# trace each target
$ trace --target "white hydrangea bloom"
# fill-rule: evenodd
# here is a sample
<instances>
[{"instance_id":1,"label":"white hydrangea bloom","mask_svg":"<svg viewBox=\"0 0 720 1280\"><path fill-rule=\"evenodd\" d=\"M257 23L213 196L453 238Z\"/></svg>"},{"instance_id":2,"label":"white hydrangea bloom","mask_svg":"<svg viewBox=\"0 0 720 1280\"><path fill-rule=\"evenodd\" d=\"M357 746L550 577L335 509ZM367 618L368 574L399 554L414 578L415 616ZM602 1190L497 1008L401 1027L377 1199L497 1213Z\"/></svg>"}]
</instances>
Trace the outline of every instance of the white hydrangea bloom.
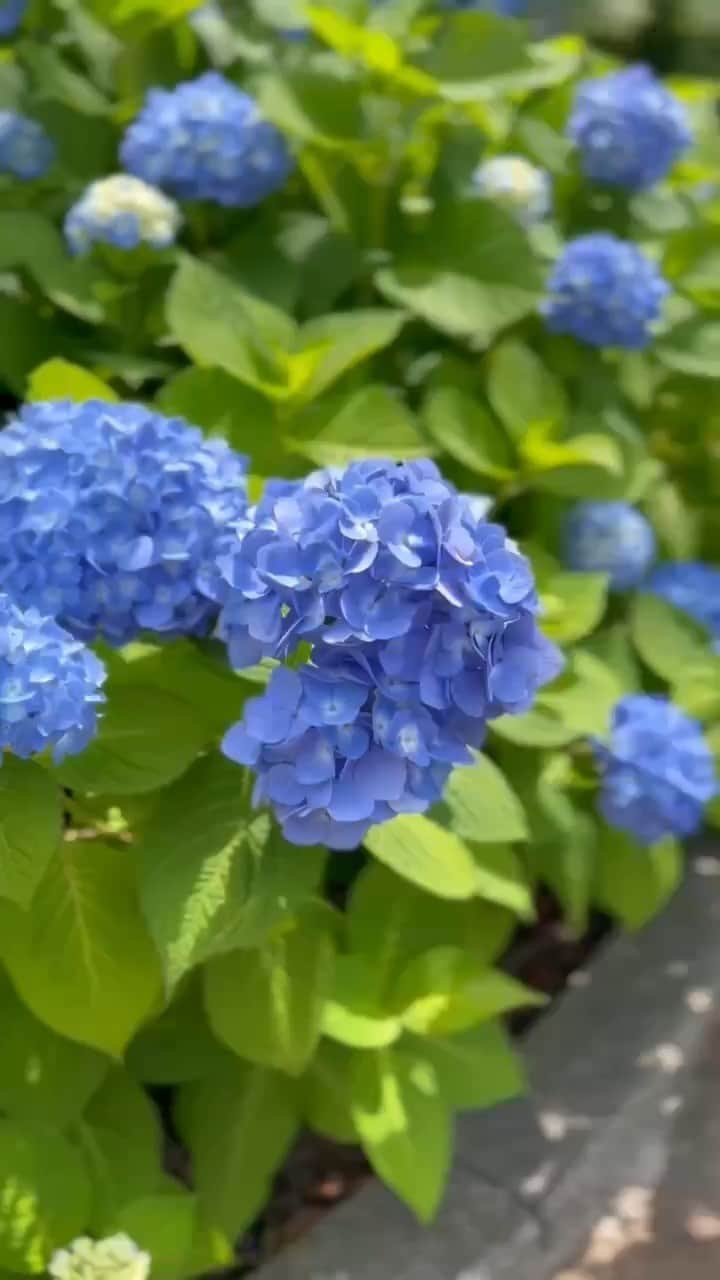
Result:
<instances>
[{"instance_id":1,"label":"white hydrangea bloom","mask_svg":"<svg viewBox=\"0 0 720 1280\"><path fill-rule=\"evenodd\" d=\"M499 203L526 225L540 221L549 215L552 205L552 189L550 177L545 171L535 166L523 157L514 155L504 155L491 158L477 167L472 176L472 189L476 194Z\"/></svg>"},{"instance_id":2,"label":"white hydrangea bloom","mask_svg":"<svg viewBox=\"0 0 720 1280\"><path fill-rule=\"evenodd\" d=\"M47 1268L52 1280L146 1280L150 1274L151 1256L143 1251L123 1232L99 1241L95 1241L88 1237L79 1237L66 1248L55 1252Z\"/></svg>"},{"instance_id":3,"label":"white hydrangea bloom","mask_svg":"<svg viewBox=\"0 0 720 1280\"><path fill-rule=\"evenodd\" d=\"M86 252L95 242L110 244L123 249L131 249L143 243L156 248L166 248L174 242L182 221L182 216L176 202L157 188L138 178L124 174L116 174L91 183L78 201L70 210L65 221L65 233L69 246L74 253Z\"/></svg>"}]
</instances>

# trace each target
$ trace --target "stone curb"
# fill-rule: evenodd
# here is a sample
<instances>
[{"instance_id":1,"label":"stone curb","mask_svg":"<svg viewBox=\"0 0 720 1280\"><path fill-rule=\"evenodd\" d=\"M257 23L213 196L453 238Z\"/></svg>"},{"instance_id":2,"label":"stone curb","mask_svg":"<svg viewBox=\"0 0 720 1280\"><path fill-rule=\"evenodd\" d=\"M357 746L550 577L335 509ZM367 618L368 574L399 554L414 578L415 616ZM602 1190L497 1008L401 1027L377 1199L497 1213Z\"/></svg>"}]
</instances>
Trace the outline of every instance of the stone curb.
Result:
<instances>
[{"instance_id":1,"label":"stone curb","mask_svg":"<svg viewBox=\"0 0 720 1280\"><path fill-rule=\"evenodd\" d=\"M691 1092L720 1000L720 864L709 857L693 856L685 883L665 912L640 934L613 940L525 1040L525 1053L531 1084L531 1098L463 1117L458 1127L455 1167L442 1212L433 1227L423 1229L381 1184L370 1184L259 1273L259 1280L549 1280L581 1252L592 1228L622 1187L656 1188L662 1182L669 1161L677 1119Z\"/></svg>"}]
</instances>

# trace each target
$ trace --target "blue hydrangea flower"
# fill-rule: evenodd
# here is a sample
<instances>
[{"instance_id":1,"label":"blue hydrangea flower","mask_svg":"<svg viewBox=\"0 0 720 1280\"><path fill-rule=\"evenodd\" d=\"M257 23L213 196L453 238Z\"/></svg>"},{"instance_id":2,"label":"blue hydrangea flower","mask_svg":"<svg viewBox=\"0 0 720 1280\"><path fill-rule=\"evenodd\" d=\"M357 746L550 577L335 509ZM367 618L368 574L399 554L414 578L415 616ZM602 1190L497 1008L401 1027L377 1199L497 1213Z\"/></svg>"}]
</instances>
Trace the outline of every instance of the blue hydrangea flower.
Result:
<instances>
[{"instance_id":1,"label":"blue hydrangea flower","mask_svg":"<svg viewBox=\"0 0 720 1280\"><path fill-rule=\"evenodd\" d=\"M528 709L538 688L559 673L563 657L537 629L538 600L529 562L511 546L503 529L473 514L473 500L461 497L428 460L397 465L384 459L314 473L303 482L272 484L264 500L236 527L218 559L218 579L205 585L223 606L218 627L234 667L248 666L264 656L287 656L304 638L313 644L311 663L299 672L276 671L265 696L249 704L243 723L230 731L223 746L228 755L258 771L257 799L273 804L288 839L300 844L323 841L334 848L355 847L370 826L402 812L422 812L438 798L451 766L470 761L469 747L481 745L488 719ZM311 773L317 757L325 761L322 778Z\"/></svg>"},{"instance_id":2,"label":"blue hydrangea flower","mask_svg":"<svg viewBox=\"0 0 720 1280\"><path fill-rule=\"evenodd\" d=\"M98 706L105 701L101 688L106 678L104 667L94 654L51 619L32 609L23 612L6 595L0 595L0 751L7 750L25 759L51 748L56 763L68 755L81 752L96 733Z\"/></svg>"},{"instance_id":3,"label":"blue hydrangea flower","mask_svg":"<svg viewBox=\"0 0 720 1280\"><path fill-rule=\"evenodd\" d=\"M174 243L182 220L179 209L175 202L160 191L141 180L124 174L118 174L91 183L77 202L70 209L65 220L64 229L69 248L75 254L85 253L96 243L105 243L127 251L144 243L156 249L166 248Z\"/></svg>"},{"instance_id":4,"label":"blue hydrangea flower","mask_svg":"<svg viewBox=\"0 0 720 1280\"><path fill-rule=\"evenodd\" d=\"M552 183L548 174L521 156L513 155L495 156L481 164L475 170L471 179L472 190L484 198L492 200L504 207L524 225L531 225L545 219L550 213L552 206Z\"/></svg>"},{"instance_id":5,"label":"blue hydrangea flower","mask_svg":"<svg viewBox=\"0 0 720 1280\"><path fill-rule=\"evenodd\" d=\"M704 808L718 794L718 783L712 754L704 738L701 726L665 697L631 694L623 699L614 708L609 745L595 742L593 747L602 775L599 808L607 823L628 833L644 845L651 845L666 836L690 837L702 824Z\"/></svg>"},{"instance_id":6,"label":"blue hydrangea flower","mask_svg":"<svg viewBox=\"0 0 720 1280\"><path fill-rule=\"evenodd\" d=\"M23 19L28 6L29 0L5 0L0 5L0 36L4 37L12 34L16 31Z\"/></svg>"},{"instance_id":7,"label":"blue hydrangea flower","mask_svg":"<svg viewBox=\"0 0 720 1280\"><path fill-rule=\"evenodd\" d=\"M86 640L100 635L113 644L124 644L144 629L171 634L200 633L208 627L215 608L198 585L214 553L220 532L245 509L245 463L221 440L208 440L181 419L168 419L139 404L50 402L28 405L0 435L0 588L24 607L35 606L44 614L56 616L71 632Z\"/></svg>"},{"instance_id":8,"label":"blue hydrangea flower","mask_svg":"<svg viewBox=\"0 0 720 1280\"><path fill-rule=\"evenodd\" d=\"M139 116L128 128L121 146L121 161L128 172L183 199L211 201L219 205L244 208L254 206L284 185L294 165L283 134L262 117L254 99L216 72L208 72L193 81L180 84L172 90L151 89Z\"/></svg>"},{"instance_id":9,"label":"blue hydrangea flower","mask_svg":"<svg viewBox=\"0 0 720 1280\"><path fill-rule=\"evenodd\" d=\"M565 519L563 543L565 562L570 569L582 572L600 572L609 574L611 588L617 590L626 590L635 586L643 579L654 560L656 552L656 541L652 526L643 514L624 501L584 501L576 504Z\"/></svg>"},{"instance_id":10,"label":"blue hydrangea flower","mask_svg":"<svg viewBox=\"0 0 720 1280\"><path fill-rule=\"evenodd\" d=\"M661 597L699 622L710 631L716 651L720 652L720 568L700 562L665 563L657 567L646 585L647 590Z\"/></svg>"},{"instance_id":11,"label":"blue hydrangea flower","mask_svg":"<svg viewBox=\"0 0 720 1280\"><path fill-rule=\"evenodd\" d=\"M592 180L633 190L649 188L664 178L693 140L688 116L682 105L663 85L648 66L638 65L580 84L568 125L568 134L578 148L582 170Z\"/></svg>"},{"instance_id":12,"label":"blue hydrangea flower","mask_svg":"<svg viewBox=\"0 0 720 1280\"><path fill-rule=\"evenodd\" d=\"M570 335L591 346L642 349L650 342L654 326L661 316L663 304L670 292L670 287L655 264L633 244L625 242L608 233L598 232L579 237L569 242L550 275L547 287L547 298L540 308L550 332Z\"/></svg>"},{"instance_id":13,"label":"blue hydrangea flower","mask_svg":"<svg viewBox=\"0 0 720 1280\"><path fill-rule=\"evenodd\" d=\"M55 145L40 124L36 121L10 110L0 110L0 173L11 175L27 182L43 177L52 166L55 156Z\"/></svg>"}]
</instances>

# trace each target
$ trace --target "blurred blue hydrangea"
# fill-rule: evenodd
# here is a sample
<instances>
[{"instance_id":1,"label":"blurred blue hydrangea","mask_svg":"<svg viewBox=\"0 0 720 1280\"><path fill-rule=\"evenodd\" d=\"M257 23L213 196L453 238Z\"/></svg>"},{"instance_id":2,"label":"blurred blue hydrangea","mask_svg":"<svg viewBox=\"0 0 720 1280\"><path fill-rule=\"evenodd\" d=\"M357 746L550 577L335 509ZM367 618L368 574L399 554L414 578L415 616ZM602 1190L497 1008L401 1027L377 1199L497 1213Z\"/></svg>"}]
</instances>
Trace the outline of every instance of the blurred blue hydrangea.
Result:
<instances>
[{"instance_id":1,"label":"blurred blue hydrangea","mask_svg":"<svg viewBox=\"0 0 720 1280\"><path fill-rule=\"evenodd\" d=\"M93 653L50 618L33 609L23 612L6 595L0 595L0 749L27 758L51 748L56 763L67 755L80 753L96 733L98 706L105 701L102 686L106 677L104 667Z\"/></svg>"},{"instance_id":2,"label":"blurred blue hydrangea","mask_svg":"<svg viewBox=\"0 0 720 1280\"><path fill-rule=\"evenodd\" d=\"M607 823L628 833L644 845L650 845L667 836L689 837L701 827L705 807L719 792L713 756L703 736L702 727L665 697L644 695L631 695L622 699L614 708L609 745L593 742L594 752L602 774L599 808Z\"/></svg>"},{"instance_id":3,"label":"blurred blue hydrangea","mask_svg":"<svg viewBox=\"0 0 720 1280\"><path fill-rule=\"evenodd\" d=\"M569 136L578 148L582 170L591 180L635 190L650 187L665 177L681 154L691 145L693 140L687 113L679 101L669 92L648 66L638 65L599 78L586 81L579 86L568 125Z\"/></svg>"},{"instance_id":4,"label":"blurred blue hydrangea","mask_svg":"<svg viewBox=\"0 0 720 1280\"><path fill-rule=\"evenodd\" d=\"M174 242L182 220L177 204L157 188L151 186L140 179L123 174L117 174L91 183L80 198L70 209L64 223L65 236L70 250L75 254L85 253L96 243L108 244L128 251L144 243L158 249L169 247Z\"/></svg>"},{"instance_id":5,"label":"blurred blue hydrangea","mask_svg":"<svg viewBox=\"0 0 720 1280\"><path fill-rule=\"evenodd\" d=\"M11 35L15 32L22 21L28 6L29 0L5 0L0 5L0 37Z\"/></svg>"},{"instance_id":6,"label":"blurred blue hydrangea","mask_svg":"<svg viewBox=\"0 0 720 1280\"><path fill-rule=\"evenodd\" d=\"M541 307L548 329L555 333L570 335L591 346L642 349L650 342L654 326L661 316L663 304L671 289L655 264L635 246L608 233L596 232L579 237L569 242L555 265L547 284L547 297Z\"/></svg>"},{"instance_id":7,"label":"blurred blue hydrangea","mask_svg":"<svg viewBox=\"0 0 720 1280\"><path fill-rule=\"evenodd\" d=\"M523 225L530 225L545 219L550 213L552 206L552 183L548 174L519 155L502 155L491 158L479 165L472 174L471 185L473 191L484 198L493 200L515 216Z\"/></svg>"},{"instance_id":8,"label":"blurred blue hydrangea","mask_svg":"<svg viewBox=\"0 0 720 1280\"><path fill-rule=\"evenodd\" d=\"M625 501L584 501L576 504L566 516L563 533L564 561L570 569L582 572L603 572L609 575L611 587L616 590L626 590L635 586L643 579L655 559L656 543L653 528L645 516Z\"/></svg>"},{"instance_id":9,"label":"blurred blue hydrangea","mask_svg":"<svg viewBox=\"0 0 720 1280\"><path fill-rule=\"evenodd\" d=\"M657 567L646 585L647 590L661 597L709 629L715 648L720 653L720 568L701 562L665 563Z\"/></svg>"},{"instance_id":10,"label":"blurred blue hydrangea","mask_svg":"<svg viewBox=\"0 0 720 1280\"><path fill-rule=\"evenodd\" d=\"M55 145L42 126L36 121L10 110L0 110L0 173L11 175L27 182L43 177L50 170L55 158Z\"/></svg>"},{"instance_id":11,"label":"blurred blue hydrangea","mask_svg":"<svg viewBox=\"0 0 720 1280\"><path fill-rule=\"evenodd\" d=\"M249 207L256 205L285 184L294 164L283 135L261 116L256 101L218 73L210 71L171 90L154 89L149 92L141 112L127 130L121 146L121 161L127 171L151 184L166 189L181 199L210 201L224 206Z\"/></svg>"},{"instance_id":12,"label":"blurred blue hydrangea","mask_svg":"<svg viewBox=\"0 0 720 1280\"><path fill-rule=\"evenodd\" d=\"M510 545L502 528L474 515L472 501L461 497L428 460L401 464L372 459L338 471L318 471L299 483L275 483L222 550L217 581L209 584L222 606L218 633L227 641L231 663L240 669L267 655L286 656L304 639L313 642L312 662L299 673L277 672L264 696L248 705L245 721L227 734L226 754L258 770L257 799L273 802L288 838L299 844L322 840L336 848L355 847L369 826L404 811L421 812L437 799L451 766L470 761L468 747L481 744L488 718L529 709L538 688L560 672L563 657L537 629L538 600L529 562ZM326 772L315 779L305 761L318 750Z\"/></svg>"},{"instance_id":13,"label":"blurred blue hydrangea","mask_svg":"<svg viewBox=\"0 0 720 1280\"><path fill-rule=\"evenodd\" d=\"M0 435L0 588L24 607L32 606L59 619L70 631L86 640L101 634L110 644L124 644L144 629L170 634L198 633L208 628L214 609L197 584L214 552L220 532L245 509L245 462L220 440L205 440L199 430L135 404L49 402L28 405Z\"/></svg>"}]
</instances>

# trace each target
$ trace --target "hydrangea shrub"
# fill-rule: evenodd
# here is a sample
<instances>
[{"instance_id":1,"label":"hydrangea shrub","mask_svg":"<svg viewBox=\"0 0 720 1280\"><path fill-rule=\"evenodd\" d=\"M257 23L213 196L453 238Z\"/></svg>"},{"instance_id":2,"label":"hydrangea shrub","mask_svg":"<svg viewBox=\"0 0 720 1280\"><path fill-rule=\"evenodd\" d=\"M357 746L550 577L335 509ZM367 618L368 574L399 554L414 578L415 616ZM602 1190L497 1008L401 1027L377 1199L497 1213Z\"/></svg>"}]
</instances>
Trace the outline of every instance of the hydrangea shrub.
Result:
<instances>
[{"instance_id":1,"label":"hydrangea shrub","mask_svg":"<svg viewBox=\"0 0 720 1280\"><path fill-rule=\"evenodd\" d=\"M442 1203L457 1113L496 1104L523 1089L521 1054L510 1043L503 1016L543 997L508 975L503 962L518 927L532 926L539 892L550 892L567 929L582 936L594 911L637 929L664 905L681 877L687 839L720 820L720 444L717 250L720 143L712 83L661 80L647 67L620 68L573 36L542 38L542 5L484 0L251 0L132 0L0 2L0 296L3 423L0 439L0 989L5 1036L0 1079L0 1273L145 1280L186 1280L233 1265L242 1233L260 1234L275 1175L302 1130L361 1146L376 1173L426 1222Z\"/></svg>"}]
</instances>

